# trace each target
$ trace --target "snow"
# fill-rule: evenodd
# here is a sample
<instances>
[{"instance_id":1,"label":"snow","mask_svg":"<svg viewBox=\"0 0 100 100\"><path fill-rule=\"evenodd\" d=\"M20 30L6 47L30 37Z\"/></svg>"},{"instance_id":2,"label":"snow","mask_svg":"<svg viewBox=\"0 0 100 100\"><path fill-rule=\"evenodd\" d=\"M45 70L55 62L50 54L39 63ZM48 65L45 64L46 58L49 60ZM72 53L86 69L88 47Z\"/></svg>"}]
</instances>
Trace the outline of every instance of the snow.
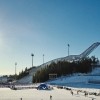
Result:
<instances>
[{"instance_id":1,"label":"snow","mask_svg":"<svg viewBox=\"0 0 100 100\"><path fill-rule=\"evenodd\" d=\"M98 68L97 66L91 73L85 74L78 73L71 75L67 76L63 76L52 81L47 82L50 84L52 84L55 85L53 84L59 85L68 86L80 88L82 87L85 88L93 88L100 89L100 84L90 84L89 81L96 81L100 83L100 64ZM19 80L18 79L18 83L24 84L28 84L32 83L32 74L30 74L28 75L23 78Z\"/></svg>"},{"instance_id":2,"label":"snow","mask_svg":"<svg viewBox=\"0 0 100 100\"><path fill-rule=\"evenodd\" d=\"M22 97L22 100L50 100L50 95L52 96L52 100L92 100L92 98L95 98L95 100L100 100L100 96L89 95L86 97L83 95L85 94L80 92L78 95L77 92L75 89L75 88L72 90L74 94L73 97L71 94L69 90L63 89L57 89L55 86L53 90L43 90L31 89L17 90L12 90L8 88L0 88L0 100L21 100ZM99 91L95 89L96 93L97 92ZM90 89L86 89L89 91L90 91ZM81 87L80 89L82 90Z\"/></svg>"},{"instance_id":3,"label":"snow","mask_svg":"<svg viewBox=\"0 0 100 100\"><path fill-rule=\"evenodd\" d=\"M54 85L51 86L53 86L53 90L37 90L36 88L32 88L32 87L36 87L40 84L34 84L28 85L22 84L24 85L16 85L14 86L20 90L12 90L9 88L0 88L0 100L50 100L50 95L52 96L52 100L92 100L93 97L94 99L95 100L100 100L100 95L98 96L93 95L89 95L85 97L84 95L84 91L88 92L89 93L100 93L100 84L96 84L88 83L89 80L99 80L100 82L100 76L99 71L100 73L100 67L99 67L95 69L90 73L86 74L81 74L79 73L67 76L63 76L54 80L46 82L49 84L49 83ZM27 76L20 80L19 82L25 83L23 82L29 83L31 80L32 76L30 74L30 77ZM74 93L73 95L69 92L71 91L66 89L66 88L70 88L73 92ZM57 89L58 85L62 86L64 88L62 89ZM77 94L78 89L79 90L83 92L79 92L79 94Z\"/></svg>"},{"instance_id":4,"label":"snow","mask_svg":"<svg viewBox=\"0 0 100 100\"><path fill-rule=\"evenodd\" d=\"M78 73L71 75L67 76L63 76L59 78L53 80L49 80L47 83L54 85L69 86L70 87L81 88L100 89L100 68L100 64L99 67L97 67L94 69L93 70L91 73L85 74ZM32 74L29 74L29 75L19 80L18 83L25 84L33 83L32 82ZM99 84L93 84L95 83L99 83ZM93 83L90 83L91 82Z\"/></svg>"},{"instance_id":5,"label":"snow","mask_svg":"<svg viewBox=\"0 0 100 100\"><path fill-rule=\"evenodd\" d=\"M90 76L84 75L86 76L82 75L82 76L75 75L73 76L67 76L59 78L56 80L50 81L50 83L78 83L82 82L87 83L89 79L90 80L91 79L92 80L93 79L100 80L100 76Z\"/></svg>"},{"instance_id":6,"label":"snow","mask_svg":"<svg viewBox=\"0 0 100 100\"><path fill-rule=\"evenodd\" d=\"M100 67L98 67L94 69L90 74L93 75L100 75Z\"/></svg>"},{"instance_id":7,"label":"snow","mask_svg":"<svg viewBox=\"0 0 100 100\"><path fill-rule=\"evenodd\" d=\"M33 76L29 74L29 75L26 76L17 81L17 83L23 84L27 84L32 83L32 78Z\"/></svg>"},{"instance_id":8,"label":"snow","mask_svg":"<svg viewBox=\"0 0 100 100\"><path fill-rule=\"evenodd\" d=\"M48 81L49 84L56 85L68 86L73 87L82 88L80 87L87 88L93 88L100 89L100 67L95 68L91 73L86 74L82 74L78 73L71 75L67 76L63 76L54 80Z\"/></svg>"}]
</instances>

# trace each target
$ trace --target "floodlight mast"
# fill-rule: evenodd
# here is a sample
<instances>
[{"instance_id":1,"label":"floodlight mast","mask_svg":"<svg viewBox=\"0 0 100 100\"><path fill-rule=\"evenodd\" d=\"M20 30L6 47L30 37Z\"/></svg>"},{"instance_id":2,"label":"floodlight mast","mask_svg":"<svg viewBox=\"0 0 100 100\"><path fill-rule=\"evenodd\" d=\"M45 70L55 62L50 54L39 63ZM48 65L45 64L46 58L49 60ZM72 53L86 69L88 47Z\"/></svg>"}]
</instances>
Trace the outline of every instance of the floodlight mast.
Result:
<instances>
[{"instance_id":1,"label":"floodlight mast","mask_svg":"<svg viewBox=\"0 0 100 100\"><path fill-rule=\"evenodd\" d=\"M69 55L69 49L70 45L68 43L68 57Z\"/></svg>"},{"instance_id":2,"label":"floodlight mast","mask_svg":"<svg viewBox=\"0 0 100 100\"><path fill-rule=\"evenodd\" d=\"M16 79L16 74L17 76L16 70L17 62L15 62L15 81Z\"/></svg>"},{"instance_id":3,"label":"floodlight mast","mask_svg":"<svg viewBox=\"0 0 100 100\"><path fill-rule=\"evenodd\" d=\"M33 60L34 54L33 53L31 54L32 58L32 68L33 66Z\"/></svg>"},{"instance_id":4,"label":"floodlight mast","mask_svg":"<svg viewBox=\"0 0 100 100\"><path fill-rule=\"evenodd\" d=\"M43 55L43 65L44 63L44 53Z\"/></svg>"}]
</instances>

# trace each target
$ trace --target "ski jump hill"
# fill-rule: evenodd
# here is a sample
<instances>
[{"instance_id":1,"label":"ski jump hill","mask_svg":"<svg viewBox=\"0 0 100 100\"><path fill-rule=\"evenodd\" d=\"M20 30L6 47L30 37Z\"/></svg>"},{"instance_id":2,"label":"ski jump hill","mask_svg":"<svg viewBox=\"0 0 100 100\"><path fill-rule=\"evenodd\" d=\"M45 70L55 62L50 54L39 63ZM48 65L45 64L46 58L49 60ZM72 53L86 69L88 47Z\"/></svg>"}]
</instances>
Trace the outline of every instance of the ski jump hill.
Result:
<instances>
[{"instance_id":1,"label":"ski jump hill","mask_svg":"<svg viewBox=\"0 0 100 100\"><path fill-rule=\"evenodd\" d=\"M68 61L69 62L78 61L82 59L87 57L90 53L100 45L100 42L95 42L97 43L94 43L88 48L83 52L81 54L77 55L71 55L64 57L55 59L45 63L41 65L36 67L32 67L29 72L29 75L28 75L21 79L16 82L18 83L27 84L32 83L32 78L33 74L35 74L37 70L38 70L45 67L45 66L49 65L53 62L58 63L56 62L63 61Z\"/></svg>"}]
</instances>

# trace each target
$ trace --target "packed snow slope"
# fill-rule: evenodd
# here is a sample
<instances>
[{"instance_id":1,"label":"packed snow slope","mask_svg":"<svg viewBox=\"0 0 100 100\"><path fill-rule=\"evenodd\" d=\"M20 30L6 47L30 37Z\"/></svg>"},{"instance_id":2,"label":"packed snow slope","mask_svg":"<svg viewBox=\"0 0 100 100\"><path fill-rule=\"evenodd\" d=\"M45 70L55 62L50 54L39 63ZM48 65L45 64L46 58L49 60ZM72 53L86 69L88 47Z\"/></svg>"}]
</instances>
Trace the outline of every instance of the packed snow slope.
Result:
<instances>
[{"instance_id":1,"label":"packed snow slope","mask_svg":"<svg viewBox=\"0 0 100 100\"><path fill-rule=\"evenodd\" d=\"M71 75L67 76L63 76L54 80L49 80L48 83L54 85L60 85L73 87L82 88L80 87L87 88L95 88L100 89L100 67L98 67L94 69L91 73L85 74L78 73Z\"/></svg>"}]
</instances>

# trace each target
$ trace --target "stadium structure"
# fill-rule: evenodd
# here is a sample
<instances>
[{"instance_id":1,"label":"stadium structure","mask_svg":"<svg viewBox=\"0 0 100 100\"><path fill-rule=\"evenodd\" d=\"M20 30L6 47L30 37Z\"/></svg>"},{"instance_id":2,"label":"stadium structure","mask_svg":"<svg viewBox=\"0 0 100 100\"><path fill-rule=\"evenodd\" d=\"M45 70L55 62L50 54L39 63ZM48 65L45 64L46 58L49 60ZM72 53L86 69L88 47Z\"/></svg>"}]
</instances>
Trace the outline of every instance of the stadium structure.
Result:
<instances>
[{"instance_id":1,"label":"stadium structure","mask_svg":"<svg viewBox=\"0 0 100 100\"><path fill-rule=\"evenodd\" d=\"M71 55L64 57L58 58L45 63L39 66L30 68L29 75L24 77L23 79L19 80L19 83L28 83L32 82L32 78L33 74L35 74L37 70L38 70L45 67L45 66L49 65L53 62L56 63L60 61L68 61L69 62L78 61L82 59L87 57L90 53L100 45L100 42L95 42L97 43L94 43L88 48L83 52L81 54L77 55Z\"/></svg>"},{"instance_id":2,"label":"stadium structure","mask_svg":"<svg viewBox=\"0 0 100 100\"><path fill-rule=\"evenodd\" d=\"M64 57L55 59L41 65L39 66L41 67L51 64L53 62L57 63L59 61L66 61L70 62L74 61L78 61L82 59L87 57L90 53L100 45L100 42L95 42L97 43L94 43L88 48L83 52L81 54L77 55L71 55Z\"/></svg>"}]
</instances>

